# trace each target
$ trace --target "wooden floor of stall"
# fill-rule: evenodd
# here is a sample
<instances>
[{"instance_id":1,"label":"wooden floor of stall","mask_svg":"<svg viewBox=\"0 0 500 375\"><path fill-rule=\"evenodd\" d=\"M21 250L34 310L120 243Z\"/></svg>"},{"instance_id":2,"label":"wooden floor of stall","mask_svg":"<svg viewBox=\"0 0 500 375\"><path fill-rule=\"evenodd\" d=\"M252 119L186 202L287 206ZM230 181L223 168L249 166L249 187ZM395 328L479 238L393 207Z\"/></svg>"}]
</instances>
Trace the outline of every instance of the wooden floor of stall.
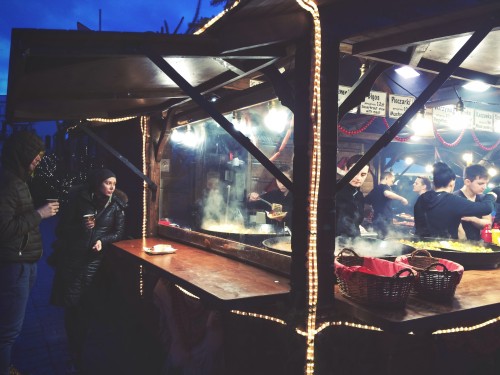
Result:
<instances>
[{"instance_id":1,"label":"wooden floor of stall","mask_svg":"<svg viewBox=\"0 0 500 375\"><path fill-rule=\"evenodd\" d=\"M430 337L391 335L383 333L344 327L328 327L316 336L316 361L315 374L424 374L481 375L498 374L500 367L500 323L465 334L461 333ZM103 304L94 317L84 355L84 370L81 374L98 375L102 374L113 375L159 375L164 357L154 336L137 317L137 310L131 307L116 288L110 288L102 298ZM25 375L68 375L69 358L64 330L62 309L49 305L49 298L53 272L46 262L56 220L46 220L42 224L45 253L39 264L38 279L30 299L23 331L14 348L13 363ZM271 322L225 313L225 374L214 375L283 375L304 374L300 360L304 354L304 339L292 330ZM183 372L168 372L175 375Z\"/></svg>"}]
</instances>

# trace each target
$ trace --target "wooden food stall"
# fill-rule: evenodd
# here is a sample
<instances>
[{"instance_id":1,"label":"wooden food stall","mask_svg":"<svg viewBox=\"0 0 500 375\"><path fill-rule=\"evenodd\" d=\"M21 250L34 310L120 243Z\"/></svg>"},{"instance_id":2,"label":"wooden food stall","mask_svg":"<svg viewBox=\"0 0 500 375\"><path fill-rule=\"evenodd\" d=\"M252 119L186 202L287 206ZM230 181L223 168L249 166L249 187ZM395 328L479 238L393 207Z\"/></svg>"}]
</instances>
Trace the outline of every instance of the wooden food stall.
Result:
<instances>
[{"instance_id":1,"label":"wooden food stall","mask_svg":"<svg viewBox=\"0 0 500 375\"><path fill-rule=\"evenodd\" d=\"M418 372L440 367L440 359L455 355L453 349L431 344L435 333L461 326L467 331L498 334L500 270L467 270L452 302L445 304L425 302L411 296L404 310L390 311L360 305L341 295L334 283L333 255L335 250L334 195L368 162L375 172L365 188L371 189L379 172L409 154L435 160L436 141L434 137L412 142L406 126L421 108L457 102L455 85L464 80L483 79L495 92L483 101L494 101L498 79L498 59L492 58L490 51L500 46L500 4L489 1L456 2L410 1L403 13L398 2L261 0L234 1L232 8L194 35L13 29L6 119L12 122L50 120L64 121L71 137L100 145L108 167L112 167L133 199L126 216L129 239L116 243L108 255L113 261L113 271L130 306L150 318L157 304L172 343L187 337L192 327L178 318L195 315L199 336L224 338L201 347L205 359L225 354L224 371L237 374L364 373L371 371L393 373L405 365L402 347L428 356L408 370ZM293 194L293 221L268 221L269 206L249 207L248 193L275 190L278 182ZM392 74L393 66L410 65L422 73L425 86L402 88ZM380 99L375 91L401 96L413 92L411 101L395 119L385 115L386 95ZM358 164L336 183L336 161L358 152L364 155ZM289 238L291 251L276 251L264 242L278 237ZM374 354L362 353L369 365L356 363L359 347L370 346ZM496 138L481 143L494 160ZM155 245L170 245L164 254L151 253ZM282 170L283 166L293 167L293 183ZM140 319L154 332L155 319ZM279 110L281 114L268 120L267 114ZM185 328L183 335L172 328L178 325ZM450 129L439 129L443 135L451 135Z\"/></svg>"}]
</instances>

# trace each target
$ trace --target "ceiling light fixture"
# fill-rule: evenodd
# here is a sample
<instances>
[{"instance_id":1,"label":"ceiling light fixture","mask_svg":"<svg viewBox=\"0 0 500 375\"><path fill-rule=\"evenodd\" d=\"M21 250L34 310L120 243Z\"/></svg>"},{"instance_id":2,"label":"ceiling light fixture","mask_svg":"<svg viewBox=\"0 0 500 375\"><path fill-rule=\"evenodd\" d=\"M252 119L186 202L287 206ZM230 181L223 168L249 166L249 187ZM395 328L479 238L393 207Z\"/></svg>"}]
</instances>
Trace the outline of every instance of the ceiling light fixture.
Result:
<instances>
[{"instance_id":1,"label":"ceiling light fixture","mask_svg":"<svg viewBox=\"0 0 500 375\"><path fill-rule=\"evenodd\" d=\"M476 92L483 92L489 89L491 87L488 85L481 81L471 81L462 86L462 87L468 90Z\"/></svg>"},{"instance_id":2,"label":"ceiling light fixture","mask_svg":"<svg viewBox=\"0 0 500 375\"><path fill-rule=\"evenodd\" d=\"M421 75L414 69L408 66L403 66L394 70L399 75L406 79L413 78Z\"/></svg>"}]
</instances>

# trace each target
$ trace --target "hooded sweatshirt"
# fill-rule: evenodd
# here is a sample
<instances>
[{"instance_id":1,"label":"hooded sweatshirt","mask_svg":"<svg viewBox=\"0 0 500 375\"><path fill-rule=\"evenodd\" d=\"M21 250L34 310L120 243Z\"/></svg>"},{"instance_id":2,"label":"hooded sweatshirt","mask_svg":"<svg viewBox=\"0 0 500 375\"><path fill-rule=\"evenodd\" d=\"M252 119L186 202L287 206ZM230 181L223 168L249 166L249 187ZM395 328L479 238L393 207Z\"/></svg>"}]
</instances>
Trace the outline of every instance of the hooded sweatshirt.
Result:
<instances>
[{"instance_id":1,"label":"hooded sweatshirt","mask_svg":"<svg viewBox=\"0 0 500 375\"><path fill-rule=\"evenodd\" d=\"M463 216L482 216L491 213L494 207L495 197L491 194L486 194L482 202L473 202L459 196L445 192L428 191L420 196L414 206L415 220L415 234L421 237L430 237L449 238L458 239L458 227Z\"/></svg>"},{"instance_id":2,"label":"hooded sweatshirt","mask_svg":"<svg viewBox=\"0 0 500 375\"><path fill-rule=\"evenodd\" d=\"M33 133L23 131L14 134L7 139L2 150L2 169L0 173L0 262L34 262L42 256L42 245L39 227L41 216L34 208L30 192L27 183L29 176L29 166L38 154L44 150L43 142Z\"/></svg>"}]
</instances>

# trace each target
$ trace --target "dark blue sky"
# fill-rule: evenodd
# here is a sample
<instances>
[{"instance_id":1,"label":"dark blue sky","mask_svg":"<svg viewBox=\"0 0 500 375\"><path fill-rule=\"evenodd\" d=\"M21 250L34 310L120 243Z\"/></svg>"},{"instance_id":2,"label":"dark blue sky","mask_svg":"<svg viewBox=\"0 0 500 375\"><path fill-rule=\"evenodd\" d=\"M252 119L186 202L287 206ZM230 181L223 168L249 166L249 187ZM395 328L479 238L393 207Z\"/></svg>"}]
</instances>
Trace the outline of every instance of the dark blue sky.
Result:
<instances>
[{"instance_id":1,"label":"dark blue sky","mask_svg":"<svg viewBox=\"0 0 500 375\"><path fill-rule=\"evenodd\" d=\"M153 31L160 32L165 20L166 20L172 33L183 16L184 21L178 33L184 33L188 24L194 18L197 0L39 0L3 0L0 4L0 95L6 95L7 87L11 29L18 28L59 29L75 30L78 21L93 30L99 30L99 8L102 12L101 23L101 31L123 31L140 32ZM219 13L223 8L210 6L210 0L202 0L202 6L200 16L211 17Z\"/></svg>"}]
</instances>

